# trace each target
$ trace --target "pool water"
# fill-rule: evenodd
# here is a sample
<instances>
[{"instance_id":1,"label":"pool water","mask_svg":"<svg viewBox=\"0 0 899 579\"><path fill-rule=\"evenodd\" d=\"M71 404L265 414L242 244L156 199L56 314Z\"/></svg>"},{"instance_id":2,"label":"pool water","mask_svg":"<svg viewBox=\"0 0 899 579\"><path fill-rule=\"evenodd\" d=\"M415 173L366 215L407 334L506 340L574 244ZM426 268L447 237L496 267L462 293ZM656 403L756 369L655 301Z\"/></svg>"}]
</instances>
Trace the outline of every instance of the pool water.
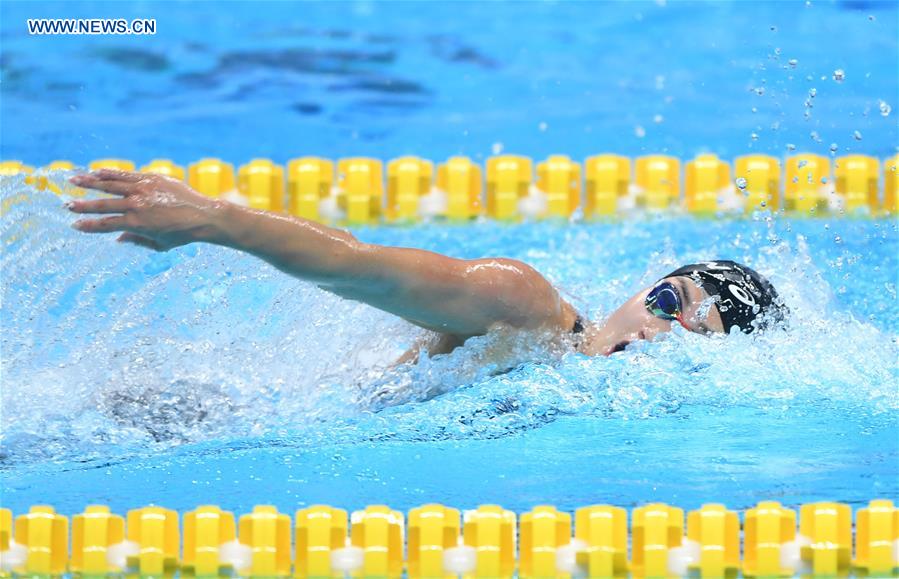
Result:
<instances>
[{"instance_id":1,"label":"pool water","mask_svg":"<svg viewBox=\"0 0 899 579\"><path fill-rule=\"evenodd\" d=\"M323 502L349 509L380 502L402 510L435 500L461 509L491 502L519 512L545 502L564 510L601 502L625 506L661 500L689 509L713 500L738 510L770 498L790 505L824 499L859 505L875 497L899 499L899 326L897 221L838 217L803 220L761 215L743 220L701 220L681 215L635 218L620 223L428 225L355 229L363 241L427 248L465 259L493 255L523 259L551 279L582 312L599 320L630 295L683 263L712 258L743 260L771 278L791 309L789 328L764 335L708 339L679 331L608 358L588 358L526 336L497 334L476 339L459 351L396 369L389 364L423 332L387 314L327 294L235 251L198 244L160 255L73 231L61 198L5 177L0 192L2 355L0 502L18 513L39 502L71 514L94 502L120 512L152 502L183 511L208 502L241 512L264 502L288 511ZM686 159L706 150L728 159L746 153L895 154L899 21L895 2L781 3L554 3L498 3L431 3L225 4L2 3L1 157L40 165L54 159L131 158L140 164L164 156L183 164L211 155L239 164L253 158L419 155L436 161L460 153L479 161L500 151L532 156L666 153ZM26 17L156 17L155 37L28 37ZM516 369L503 375L484 361L494 351L512 352Z\"/></svg>"},{"instance_id":2,"label":"pool water","mask_svg":"<svg viewBox=\"0 0 899 579\"><path fill-rule=\"evenodd\" d=\"M577 160L605 151L626 155L665 153L685 159L709 151L727 159L753 152L781 156L793 150L829 155L835 143L838 153L862 153L883 158L895 155L899 136L896 120L899 109L899 8L895 2L863 1L656 2L428 2L204 3L4 2L0 7L2 93L0 157L41 165L58 158L81 163L112 156L143 163L160 156L185 164L210 155L238 164L262 156L281 163L298 156L391 158L410 153L437 161L460 153L481 161L498 150L542 159L551 154L566 154ZM156 18L156 36L27 36L27 18Z\"/></svg>"},{"instance_id":3,"label":"pool water","mask_svg":"<svg viewBox=\"0 0 899 579\"><path fill-rule=\"evenodd\" d=\"M500 254L528 261L560 287L581 310L596 319L679 263L724 256L749 263L771 277L792 310L789 329L765 335L709 338L680 331L607 358L592 358L546 346L524 346L528 336L486 336L451 354L393 370L388 366L423 331L370 307L341 300L232 250L203 245L157 254L118 245L109 236L89 237L71 230L59 197L29 190L29 201L17 204L3 217L4 505L19 509L44 501L71 513L96 500L121 510L151 502L182 510L211 501L242 511L257 503L272 503L289 512L301 504L328 503L350 508L381 502L403 510L431 500L464 507L492 501L518 511L545 502L569 509L602 501L626 506L659 499L690 508L714 500L739 509L771 497L789 504L828 498L861 505L873 497L898 498L899 442L897 438L899 302L896 298L897 223L850 219L701 221L687 217L653 218L621 224L490 224L360 229L363 241L422 247L462 257ZM502 376L479 362L491 348L516 349L522 364ZM4 189L4 202L23 186ZM390 391L387 408L376 393Z\"/></svg>"}]
</instances>

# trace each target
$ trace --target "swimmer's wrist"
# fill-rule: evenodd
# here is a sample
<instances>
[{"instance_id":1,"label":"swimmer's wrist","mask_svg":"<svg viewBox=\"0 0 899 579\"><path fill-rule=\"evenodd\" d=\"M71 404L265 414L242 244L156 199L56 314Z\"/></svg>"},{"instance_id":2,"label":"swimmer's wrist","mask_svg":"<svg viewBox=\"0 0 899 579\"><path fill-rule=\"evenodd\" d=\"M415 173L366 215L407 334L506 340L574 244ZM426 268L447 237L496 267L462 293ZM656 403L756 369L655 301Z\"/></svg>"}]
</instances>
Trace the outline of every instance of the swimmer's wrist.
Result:
<instances>
[{"instance_id":1,"label":"swimmer's wrist","mask_svg":"<svg viewBox=\"0 0 899 579\"><path fill-rule=\"evenodd\" d=\"M230 246L234 245L233 225L237 218L234 214L235 204L222 200L210 200L210 204L206 212L207 219L205 224L197 229L195 233L195 241Z\"/></svg>"}]
</instances>

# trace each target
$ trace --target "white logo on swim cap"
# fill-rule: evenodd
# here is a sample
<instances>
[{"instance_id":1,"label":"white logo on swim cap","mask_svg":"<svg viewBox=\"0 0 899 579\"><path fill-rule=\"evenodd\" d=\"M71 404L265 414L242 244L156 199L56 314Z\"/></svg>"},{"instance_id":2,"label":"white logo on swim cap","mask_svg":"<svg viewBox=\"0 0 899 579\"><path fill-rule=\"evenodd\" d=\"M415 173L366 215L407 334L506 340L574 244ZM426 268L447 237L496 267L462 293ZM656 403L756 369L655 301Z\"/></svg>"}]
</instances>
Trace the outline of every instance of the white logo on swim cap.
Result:
<instances>
[{"instance_id":1,"label":"white logo on swim cap","mask_svg":"<svg viewBox=\"0 0 899 579\"><path fill-rule=\"evenodd\" d=\"M755 306L756 304L755 298L749 293L741 287L731 284L729 284L728 288L732 294L739 300L745 304L749 306Z\"/></svg>"}]
</instances>

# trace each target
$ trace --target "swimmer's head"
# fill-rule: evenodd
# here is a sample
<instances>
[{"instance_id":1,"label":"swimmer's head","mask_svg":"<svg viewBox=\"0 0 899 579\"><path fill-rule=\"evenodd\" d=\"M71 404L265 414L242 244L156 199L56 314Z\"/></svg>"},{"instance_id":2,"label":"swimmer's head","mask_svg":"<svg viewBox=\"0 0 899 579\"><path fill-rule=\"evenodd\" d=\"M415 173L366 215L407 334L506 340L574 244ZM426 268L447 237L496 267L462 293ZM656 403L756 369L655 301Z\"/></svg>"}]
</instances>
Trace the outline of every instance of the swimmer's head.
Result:
<instances>
[{"instance_id":1,"label":"swimmer's head","mask_svg":"<svg viewBox=\"0 0 899 579\"><path fill-rule=\"evenodd\" d=\"M735 328L745 333L762 330L774 323L783 320L785 311L776 291L769 281L747 266L724 260L686 265L671 272L651 286L640 291L621 306L585 341L583 349L588 353L608 355L622 350L632 341L652 339L657 335L671 330L672 324L678 324L690 331L704 334L729 333Z\"/></svg>"}]
</instances>

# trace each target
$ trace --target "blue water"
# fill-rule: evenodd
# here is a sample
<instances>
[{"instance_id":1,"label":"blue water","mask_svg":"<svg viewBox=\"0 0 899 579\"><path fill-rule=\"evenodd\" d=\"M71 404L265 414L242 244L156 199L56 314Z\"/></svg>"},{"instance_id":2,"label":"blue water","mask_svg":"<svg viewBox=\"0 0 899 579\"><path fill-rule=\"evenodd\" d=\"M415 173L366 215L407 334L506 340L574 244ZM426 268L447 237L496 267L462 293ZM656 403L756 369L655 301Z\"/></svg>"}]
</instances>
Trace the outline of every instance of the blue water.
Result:
<instances>
[{"instance_id":1,"label":"blue water","mask_svg":"<svg viewBox=\"0 0 899 579\"><path fill-rule=\"evenodd\" d=\"M599 319L637 290L684 262L717 257L746 261L771 277L792 310L789 328L766 335L711 339L679 332L606 359L582 357L525 336L499 334L479 338L455 353L394 370L388 364L423 332L384 313L330 296L233 250L198 245L159 255L75 232L59 198L7 177L1 185L2 441L0 503L18 511L40 502L70 513L98 501L120 511L151 502L183 510L209 502L240 511L269 502L288 512L314 502L354 508L381 502L402 510L433 500L463 508L493 501L520 512L544 501L566 509L602 501L627 506L660 499L689 509L712 500L740 509L769 498L792 504L824 499L860 504L874 497L899 498L899 303L896 296L899 240L896 220L765 218L725 221L646 217L617 224L428 226L356 230L364 241L428 248L459 257L501 255L525 260L546 275L584 312ZM143 162L162 155L183 163L212 154L238 163L255 156L273 157L418 154L435 160L458 152L482 159L497 150L531 155L664 152L685 157L707 150L729 157L751 151L784 155L790 146L822 154L858 152L884 157L897 151L896 111L883 116L880 104L897 105L897 12L895 3L746 3L482 4L155 4L34 4L0 3L2 56L0 156L39 164L61 157L80 163L111 155ZM25 35L25 17L156 17L159 33L153 38L35 38ZM494 351L510 352L523 364L501 377L480 362Z\"/></svg>"},{"instance_id":2,"label":"blue water","mask_svg":"<svg viewBox=\"0 0 899 579\"><path fill-rule=\"evenodd\" d=\"M48 501L69 512L97 500L121 509L152 501L183 510L210 500L239 510L270 501L287 510L318 501L352 507L383 501L402 510L433 499L464 507L487 501L520 510L545 501L566 508L603 501L626 505L660 499L688 507L716 499L738 509L770 497L789 503L834 498L858 504L876 496L896 497L899 466L897 367L899 320L896 283L898 231L895 222L838 219L711 222L679 218L613 225L429 226L359 230L362 240L425 247L461 257L501 254L526 260L542 271L591 316L600 317L627 295L682 262L722 255L753 263L779 287L793 312L790 329L765 336L710 339L681 332L606 359L523 346L521 336L487 336L457 352L399 370L384 368L422 332L384 313L335 298L231 250L199 245L162 255L119 246L107 237L85 237L66 227L70 220L53 194L32 192L30 201L16 205L3 219L4 504L17 508ZM477 360L492 348L517 349L526 363L511 373L492 378ZM397 405L380 411L372 395L388 388Z\"/></svg>"},{"instance_id":3,"label":"blue water","mask_svg":"<svg viewBox=\"0 0 899 579\"><path fill-rule=\"evenodd\" d=\"M897 3L893 1L777 1L767 2L541 2L505 4L483 2L217 3L3 2L0 8L3 71L0 156L43 164L59 157L83 164L100 157L125 157L140 163L163 156L185 164L207 155L241 163L261 155L281 162L299 155L391 157L409 153L439 160L456 153L484 159L499 145L505 151L539 158L560 152L580 159L604 150L630 155L664 152L686 158L708 150L728 159L751 151L783 156L790 146L825 155L835 143L840 153L861 152L883 158L895 154L899 138L899 64ZM156 18L157 34L151 37L27 36L27 18ZM897 111L881 117L880 100ZM844 70L844 81L833 81L835 70Z\"/></svg>"}]
</instances>

